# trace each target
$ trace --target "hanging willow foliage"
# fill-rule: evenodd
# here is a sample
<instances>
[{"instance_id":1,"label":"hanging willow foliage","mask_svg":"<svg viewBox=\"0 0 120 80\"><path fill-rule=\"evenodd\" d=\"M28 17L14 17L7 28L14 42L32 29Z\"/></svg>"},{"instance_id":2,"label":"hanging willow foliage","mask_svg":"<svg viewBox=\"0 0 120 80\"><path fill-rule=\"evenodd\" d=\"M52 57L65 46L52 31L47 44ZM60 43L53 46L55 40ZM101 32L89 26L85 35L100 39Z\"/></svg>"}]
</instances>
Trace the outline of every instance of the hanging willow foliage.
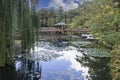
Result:
<instances>
[{"instance_id":1,"label":"hanging willow foliage","mask_svg":"<svg viewBox=\"0 0 120 80\"><path fill-rule=\"evenodd\" d=\"M0 0L0 52L1 50L0 55L0 67L3 66L5 66L5 64L11 64L13 60L12 56L15 54L15 36L16 36L20 35L20 39L18 40L21 40L22 51L26 51L27 50L29 51L33 46L36 39L36 32L38 28L38 27L36 29L36 26L38 26L39 20L38 20L35 9L36 9L36 6L39 0ZM14 34L18 33L17 34L17 35ZM35 21L36 20L38 21Z\"/></svg>"},{"instance_id":2,"label":"hanging willow foliage","mask_svg":"<svg viewBox=\"0 0 120 80\"><path fill-rule=\"evenodd\" d=\"M38 21L37 23L35 21L36 15L35 8L37 7L35 5L37 4L37 0L30 0L32 1L28 0L20 0L20 7L21 13L20 17L21 25L20 23L21 27L20 25L21 29L21 33L20 31L21 35L21 41L22 51L27 51L25 50L29 51L31 47L32 47L35 40L35 38L36 26L35 28L36 24L37 24L38 26ZM31 7L30 9L28 8Z\"/></svg>"},{"instance_id":3,"label":"hanging willow foliage","mask_svg":"<svg viewBox=\"0 0 120 80\"><path fill-rule=\"evenodd\" d=\"M4 5L5 5L3 0L0 0L0 11L1 9L0 14L0 52L1 50L0 55L0 66L4 66L5 60L5 51L6 53L5 44L5 25L4 22L5 22L4 18L5 20L4 16L5 18L4 13L5 13L4 9Z\"/></svg>"}]
</instances>

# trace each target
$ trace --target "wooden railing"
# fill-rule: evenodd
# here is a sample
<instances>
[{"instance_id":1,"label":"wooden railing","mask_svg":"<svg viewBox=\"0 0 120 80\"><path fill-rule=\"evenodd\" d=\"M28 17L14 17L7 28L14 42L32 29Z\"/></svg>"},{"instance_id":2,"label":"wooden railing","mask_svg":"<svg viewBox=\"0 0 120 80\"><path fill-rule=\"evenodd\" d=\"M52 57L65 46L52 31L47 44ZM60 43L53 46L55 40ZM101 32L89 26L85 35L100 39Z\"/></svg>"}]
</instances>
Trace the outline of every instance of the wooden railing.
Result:
<instances>
[{"instance_id":1,"label":"wooden railing","mask_svg":"<svg viewBox=\"0 0 120 80\"><path fill-rule=\"evenodd\" d=\"M76 32L81 33L89 33L90 31L91 30L87 28L79 29L75 29L71 28L63 29L51 27L44 27L46 28L42 28L38 31L43 33L52 32L70 32L75 33L73 32L78 33Z\"/></svg>"}]
</instances>

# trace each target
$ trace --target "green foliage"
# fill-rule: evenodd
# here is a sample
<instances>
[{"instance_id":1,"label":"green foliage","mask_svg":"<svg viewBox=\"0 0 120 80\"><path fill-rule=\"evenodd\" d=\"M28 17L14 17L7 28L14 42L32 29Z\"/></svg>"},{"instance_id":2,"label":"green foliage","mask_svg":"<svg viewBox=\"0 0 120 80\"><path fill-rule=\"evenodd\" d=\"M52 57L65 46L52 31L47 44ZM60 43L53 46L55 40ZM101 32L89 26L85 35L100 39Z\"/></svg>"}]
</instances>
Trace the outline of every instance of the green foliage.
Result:
<instances>
[{"instance_id":1,"label":"green foliage","mask_svg":"<svg viewBox=\"0 0 120 80\"><path fill-rule=\"evenodd\" d=\"M38 13L39 17L40 15L41 26L44 27L52 27L58 22L64 22L68 24L71 24L72 20L73 22L73 17L76 17L74 16L79 15L79 12L77 11L72 10L68 11L63 11L62 7L60 7L60 8L56 10L48 9L41 9Z\"/></svg>"},{"instance_id":2,"label":"green foliage","mask_svg":"<svg viewBox=\"0 0 120 80\"><path fill-rule=\"evenodd\" d=\"M94 0L90 3L84 3L84 5L79 7L79 8L74 11L77 11L81 14L76 16L75 16L73 20L72 24L74 24L74 26L83 28L88 27L91 29L91 33L96 37L98 37L98 41L97 43L98 47L110 50L111 54L112 52L113 57L110 64L111 66L111 71L112 79L115 80L120 80L120 67L119 69L120 65L119 66L120 62L119 61L120 57L119 59L120 53L120 0L115 0L116 1L111 0ZM117 1L118 5L115 5L116 2Z\"/></svg>"},{"instance_id":3,"label":"green foliage","mask_svg":"<svg viewBox=\"0 0 120 80\"><path fill-rule=\"evenodd\" d=\"M77 9L75 11L79 12L80 15L75 16L72 23L73 25L74 26L82 28L86 28L86 27L91 29L91 32L94 36L99 38L98 43L99 43L99 47L107 48L108 49L113 50L113 46L119 43L120 35L119 36L120 32L119 33L120 29L120 14L119 9L118 7L114 7L114 2L112 0L106 1L108 0L95 0L89 3L85 3Z\"/></svg>"},{"instance_id":4,"label":"green foliage","mask_svg":"<svg viewBox=\"0 0 120 80\"><path fill-rule=\"evenodd\" d=\"M113 57L111 60L110 65L109 63L111 70L111 72L112 80L119 80L120 78L120 57ZM118 54L117 56L119 56Z\"/></svg>"},{"instance_id":5,"label":"green foliage","mask_svg":"<svg viewBox=\"0 0 120 80\"><path fill-rule=\"evenodd\" d=\"M0 55L0 66L5 66L5 64L11 64L13 61L13 55L15 52L15 40L16 38L14 37L19 35L22 37L18 39L22 40L21 41L21 43L22 49L23 51L28 50L31 48L34 43L36 35L35 37L35 30L37 29L39 21L35 15L36 11L35 13L35 5L37 4L37 0L31 0L31 3L30 1L29 3L30 0L0 0L0 52L1 50ZM30 16L34 15L33 17ZM17 34L17 35L14 34L18 33Z\"/></svg>"}]
</instances>

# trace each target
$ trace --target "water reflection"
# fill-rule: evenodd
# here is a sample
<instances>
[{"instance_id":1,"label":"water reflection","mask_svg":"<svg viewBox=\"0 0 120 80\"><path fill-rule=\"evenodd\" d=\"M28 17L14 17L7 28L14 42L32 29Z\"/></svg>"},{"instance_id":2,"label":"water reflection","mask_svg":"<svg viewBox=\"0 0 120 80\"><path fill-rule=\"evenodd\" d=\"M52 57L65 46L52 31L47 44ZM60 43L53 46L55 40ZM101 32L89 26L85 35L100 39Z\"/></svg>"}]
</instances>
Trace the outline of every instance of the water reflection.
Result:
<instances>
[{"instance_id":1,"label":"water reflection","mask_svg":"<svg viewBox=\"0 0 120 80\"><path fill-rule=\"evenodd\" d=\"M72 46L68 46L63 48L64 47L58 47L49 45L44 43L44 45L42 46L39 45L36 49L36 45L35 47L35 51L32 52L28 55L32 57L30 57L24 57L28 59L17 60L16 63L16 71L18 71L18 75L25 79L27 78L29 80L34 80L35 74L33 73L40 73L36 76L40 75L41 76L37 79L46 80L53 80L57 79L64 80L87 80L86 76L90 75L88 73L88 67L81 66L81 64L75 60L77 54L78 55L82 57L81 51L80 53L78 50L78 49ZM43 57L43 55L46 60L42 59ZM47 47L44 46L48 45L47 46ZM54 55L59 55L57 56ZM31 56L35 56L33 57ZM52 58L49 58L50 57Z\"/></svg>"},{"instance_id":2,"label":"water reflection","mask_svg":"<svg viewBox=\"0 0 120 80\"><path fill-rule=\"evenodd\" d=\"M18 59L15 64L16 64L16 69L18 77L20 77L20 79L25 80L39 80L41 77L41 72L42 68L41 64L37 61L35 61L24 59L20 60Z\"/></svg>"},{"instance_id":3,"label":"water reflection","mask_svg":"<svg viewBox=\"0 0 120 80\"><path fill-rule=\"evenodd\" d=\"M13 75L14 73L14 78L4 79L1 78L1 73L0 76L0 80L111 80L110 74L109 73L110 70L108 66L109 60L109 58L104 58L92 57L88 57L86 53L86 55L82 53L78 49L78 48L71 46L61 47L57 47L52 44L48 42L40 42L38 46L35 46L35 50L25 56L24 54L23 57L20 57L16 60L15 65L15 70L12 70L9 74ZM15 72L12 72L13 71Z\"/></svg>"},{"instance_id":4,"label":"water reflection","mask_svg":"<svg viewBox=\"0 0 120 80\"><path fill-rule=\"evenodd\" d=\"M84 54L84 57L80 58L79 55L76 59L81 65L89 67L89 71L88 71L90 76L89 77L90 80L112 80L111 77L110 73L110 69L108 65L108 64L110 60L110 58L106 57L101 58L99 57L91 57L89 56L88 58L88 56Z\"/></svg>"},{"instance_id":5,"label":"water reflection","mask_svg":"<svg viewBox=\"0 0 120 80\"><path fill-rule=\"evenodd\" d=\"M12 66L7 65L6 67L3 67L5 68L0 67L0 80L19 80L19 77L18 79L17 74L15 70Z\"/></svg>"}]
</instances>

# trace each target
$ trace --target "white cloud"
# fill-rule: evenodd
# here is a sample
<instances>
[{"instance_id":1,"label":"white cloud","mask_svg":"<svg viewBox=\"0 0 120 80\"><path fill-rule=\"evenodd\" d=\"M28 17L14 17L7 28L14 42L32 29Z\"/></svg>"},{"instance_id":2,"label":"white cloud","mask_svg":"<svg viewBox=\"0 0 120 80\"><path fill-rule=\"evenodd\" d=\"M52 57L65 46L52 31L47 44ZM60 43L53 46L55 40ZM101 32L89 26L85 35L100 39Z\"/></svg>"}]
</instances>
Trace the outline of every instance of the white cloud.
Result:
<instances>
[{"instance_id":1,"label":"white cloud","mask_svg":"<svg viewBox=\"0 0 120 80\"><path fill-rule=\"evenodd\" d=\"M51 0L48 7L51 8L58 9L60 6L63 7L64 10L66 11L77 8L79 6L78 2L79 4L79 0L66 0L64 3L64 0Z\"/></svg>"},{"instance_id":2,"label":"white cloud","mask_svg":"<svg viewBox=\"0 0 120 80\"><path fill-rule=\"evenodd\" d=\"M83 56L81 52L78 52L76 48L75 47L71 47L71 50L65 50L58 52L58 54L62 54L62 56L58 57L57 60L65 60L69 62L70 62L70 68L73 69L78 72L78 71L82 71L82 75L84 78L84 80L89 80L85 77L90 75L89 74L89 72L88 74L89 68L88 67L84 67L75 59L77 58L76 55L80 56L82 59L82 55Z\"/></svg>"}]
</instances>

